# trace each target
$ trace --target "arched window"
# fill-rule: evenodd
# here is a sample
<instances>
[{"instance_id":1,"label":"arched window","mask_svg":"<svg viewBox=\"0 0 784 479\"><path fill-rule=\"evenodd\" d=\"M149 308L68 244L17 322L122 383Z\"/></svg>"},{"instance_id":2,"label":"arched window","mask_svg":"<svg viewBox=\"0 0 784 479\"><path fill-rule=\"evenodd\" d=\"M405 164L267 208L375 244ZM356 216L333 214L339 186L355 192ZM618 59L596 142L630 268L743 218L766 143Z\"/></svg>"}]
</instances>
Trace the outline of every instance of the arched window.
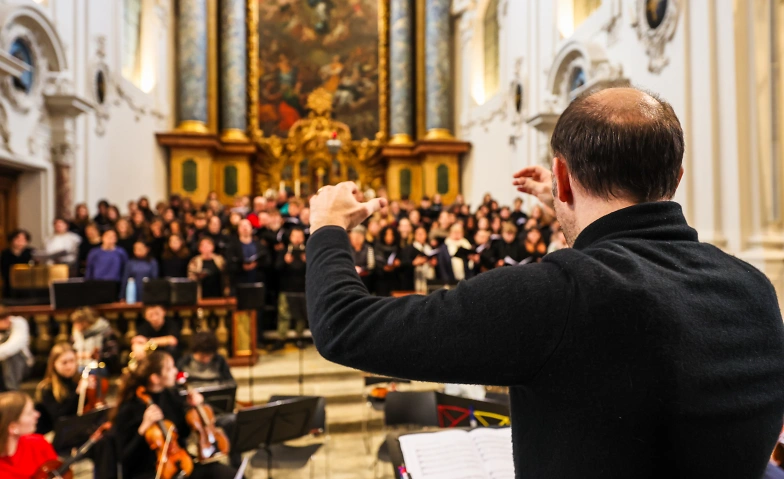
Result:
<instances>
[{"instance_id":1,"label":"arched window","mask_svg":"<svg viewBox=\"0 0 784 479\"><path fill-rule=\"evenodd\" d=\"M142 21L142 0L124 0L123 19L122 60L122 73L125 78L138 85L140 84L140 72L141 68L140 53L141 29Z\"/></svg>"},{"instance_id":2,"label":"arched window","mask_svg":"<svg viewBox=\"0 0 784 479\"><path fill-rule=\"evenodd\" d=\"M567 38L571 36L577 27L581 24L595 11L601 6L602 0L558 0L557 6L558 12L558 27L562 38Z\"/></svg>"},{"instance_id":3,"label":"arched window","mask_svg":"<svg viewBox=\"0 0 784 479\"><path fill-rule=\"evenodd\" d=\"M17 38L12 44L10 50L10 55L26 64L31 68L27 71L23 72L20 76L13 79L13 83L14 87L29 94L33 87L35 67L32 52L27 42L21 38Z\"/></svg>"},{"instance_id":4,"label":"arched window","mask_svg":"<svg viewBox=\"0 0 784 479\"><path fill-rule=\"evenodd\" d=\"M483 42L484 50L484 98L489 99L498 91L499 85L500 53L499 42L498 0L490 0L485 11L483 24L484 34Z\"/></svg>"}]
</instances>

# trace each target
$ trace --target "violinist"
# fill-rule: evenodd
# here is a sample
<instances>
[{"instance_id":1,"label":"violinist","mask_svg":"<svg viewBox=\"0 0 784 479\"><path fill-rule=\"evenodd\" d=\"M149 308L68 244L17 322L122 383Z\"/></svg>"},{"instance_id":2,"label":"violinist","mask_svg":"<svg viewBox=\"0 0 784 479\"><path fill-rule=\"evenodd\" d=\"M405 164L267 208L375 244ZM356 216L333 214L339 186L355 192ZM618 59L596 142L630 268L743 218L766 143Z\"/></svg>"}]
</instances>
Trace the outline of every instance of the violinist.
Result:
<instances>
[{"instance_id":1,"label":"violinist","mask_svg":"<svg viewBox=\"0 0 784 479\"><path fill-rule=\"evenodd\" d=\"M119 400L114 425L125 479L152 478L156 476L157 464L156 453L145 440L145 435L152 428L156 428L164 418L172 422L176 428L176 445L183 450L191 430L186 420L187 405L196 406L203 403L203 398L199 392L191 392L186 399L182 398L174 387L178 371L171 355L160 349L147 354L125 378L118 396ZM215 462L207 464L196 464L190 477L195 478L233 478L236 471L225 465ZM152 404L148 406L137 394L140 388L149 397Z\"/></svg>"},{"instance_id":2,"label":"violinist","mask_svg":"<svg viewBox=\"0 0 784 479\"><path fill-rule=\"evenodd\" d=\"M52 446L45 440L43 436L35 433L39 413L35 409L32 399L26 393L16 392L6 392L0 394L0 477L7 479L29 479L46 461L58 459Z\"/></svg>"},{"instance_id":3,"label":"violinist","mask_svg":"<svg viewBox=\"0 0 784 479\"><path fill-rule=\"evenodd\" d=\"M76 353L78 366L82 369L94 360L105 363L109 373L115 374L120 372L119 343L117 336L106 319L100 317L96 311L88 307L75 310L70 317L72 324L72 336L73 346Z\"/></svg>"},{"instance_id":4,"label":"violinist","mask_svg":"<svg viewBox=\"0 0 784 479\"><path fill-rule=\"evenodd\" d=\"M38 385L36 391L36 401L41 405L47 424L52 424L57 418L77 415L79 398L78 389L79 378L77 372L76 356L72 347L66 343L58 343L51 349L44 378ZM39 429L39 432L49 432Z\"/></svg>"}]
</instances>

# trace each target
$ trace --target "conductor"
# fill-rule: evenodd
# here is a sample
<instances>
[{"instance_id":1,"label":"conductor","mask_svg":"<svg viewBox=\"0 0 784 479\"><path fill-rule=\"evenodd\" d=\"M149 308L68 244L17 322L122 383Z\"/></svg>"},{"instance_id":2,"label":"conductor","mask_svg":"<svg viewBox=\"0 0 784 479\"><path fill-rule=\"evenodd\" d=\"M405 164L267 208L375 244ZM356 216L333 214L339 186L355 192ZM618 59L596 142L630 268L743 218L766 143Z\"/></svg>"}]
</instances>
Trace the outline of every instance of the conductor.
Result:
<instances>
[{"instance_id":1,"label":"conductor","mask_svg":"<svg viewBox=\"0 0 784 479\"><path fill-rule=\"evenodd\" d=\"M684 133L670 104L634 88L611 88L588 94L573 101L560 116L551 139L552 172L534 165L514 174L514 186L554 208L570 248L551 253L538 264L496 269L461 283L453 290L395 299L370 296L357 273L346 232L386 203L382 198L359 204L353 182L324 187L311 202L311 237L307 247L307 303L311 329L317 349L328 360L373 373L425 381L510 386L515 470L518 478L760 478L781 430L784 411L784 328L774 288L761 271L699 240L673 197L683 174Z\"/></svg>"}]
</instances>

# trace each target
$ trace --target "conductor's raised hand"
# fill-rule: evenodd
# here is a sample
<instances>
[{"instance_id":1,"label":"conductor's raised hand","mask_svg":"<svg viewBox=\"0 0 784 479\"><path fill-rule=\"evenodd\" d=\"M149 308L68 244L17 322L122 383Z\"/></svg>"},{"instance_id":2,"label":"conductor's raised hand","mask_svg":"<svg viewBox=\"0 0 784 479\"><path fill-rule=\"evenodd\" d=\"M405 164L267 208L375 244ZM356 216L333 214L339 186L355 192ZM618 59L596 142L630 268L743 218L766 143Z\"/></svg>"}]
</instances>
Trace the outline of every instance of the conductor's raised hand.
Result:
<instances>
[{"instance_id":1,"label":"conductor's raised hand","mask_svg":"<svg viewBox=\"0 0 784 479\"><path fill-rule=\"evenodd\" d=\"M358 187L352 182L343 182L333 186L326 186L320 189L316 195L310 200L311 226L311 233L324 226L338 226L344 229L349 230L360 224L371 215L387 204L387 200L383 198L378 198L362 203L357 200Z\"/></svg>"},{"instance_id":2,"label":"conductor's raised hand","mask_svg":"<svg viewBox=\"0 0 784 479\"><path fill-rule=\"evenodd\" d=\"M552 192L552 176L551 171L539 165L525 167L513 175L513 184L519 192L530 194L536 197L545 205L551 208L555 207Z\"/></svg>"}]
</instances>

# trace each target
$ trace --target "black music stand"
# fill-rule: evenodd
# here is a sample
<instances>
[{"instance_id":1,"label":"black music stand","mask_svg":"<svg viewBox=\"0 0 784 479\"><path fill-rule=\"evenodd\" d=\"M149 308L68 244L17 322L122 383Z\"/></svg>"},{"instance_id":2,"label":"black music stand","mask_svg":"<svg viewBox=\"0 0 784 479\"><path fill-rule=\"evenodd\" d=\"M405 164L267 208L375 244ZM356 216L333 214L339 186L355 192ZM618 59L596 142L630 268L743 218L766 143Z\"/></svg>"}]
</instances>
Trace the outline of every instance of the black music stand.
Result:
<instances>
[{"instance_id":1,"label":"black music stand","mask_svg":"<svg viewBox=\"0 0 784 479\"><path fill-rule=\"evenodd\" d=\"M256 325L257 331L260 326L261 319L258 314L258 310L263 312L265 305L265 299L266 291L264 283L259 282L255 283L250 283L238 284L236 288L237 302L237 311L247 311L253 318ZM252 369L258 359L254 349L249 358L248 363L249 395L250 403L254 404L253 395L253 380L254 378ZM257 338L250 337L250 341L257 341Z\"/></svg>"},{"instance_id":2,"label":"black music stand","mask_svg":"<svg viewBox=\"0 0 784 479\"><path fill-rule=\"evenodd\" d=\"M86 280L82 278L72 278L67 280L57 280L52 282L50 286L50 299L53 309L65 309L114 303L118 300L119 296L120 283L115 281L93 280Z\"/></svg>"},{"instance_id":3,"label":"black music stand","mask_svg":"<svg viewBox=\"0 0 784 479\"><path fill-rule=\"evenodd\" d=\"M202 394L205 404L210 405L216 414L233 413L236 395L237 385L234 381L216 381L200 383L196 381L190 381L192 389ZM179 392L182 397L187 396L187 390L183 388Z\"/></svg>"},{"instance_id":4,"label":"black music stand","mask_svg":"<svg viewBox=\"0 0 784 479\"><path fill-rule=\"evenodd\" d=\"M273 458L271 446L290 440L305 436L310 433L312 418L315 413L319 400L317 396L279 401L238 411L234 433L231 443L234 452L243 453L248 451L261 449L265 452L267 461L267 478L271 479L272 462Z\"/></svg>"},{"instance_id":5,"label":"black music stand","mask_svg":"<svg viewBox=\"0 0 784 479\"><path fill-rule=\"evenodd\" d=\"M80 416L74 416L62 417L55 421L54 428L54 438L52 442L53 447L59 455L70 455L71 450L79 447L86 442L89 438L101 425L107 421L108 415L112 408L103 408L91 411Z\"/></svg>"},{"instance_id":6,"label":"black music stand","mask_svg":"<svg viewBox=\"0 0 784 479\"><path fill-rule=\"evenodd\" d=\"M295 322L295 332L297 320L303 319L307 325L308 321L307 314L306 300L305 293L285 293L291 318ZM298 375L299 391L299 395L304 395L304 351L305 347L304 336L304 330L297 335L295 344L299 351L299 371Z\"/></svg>"}]
</instances>

